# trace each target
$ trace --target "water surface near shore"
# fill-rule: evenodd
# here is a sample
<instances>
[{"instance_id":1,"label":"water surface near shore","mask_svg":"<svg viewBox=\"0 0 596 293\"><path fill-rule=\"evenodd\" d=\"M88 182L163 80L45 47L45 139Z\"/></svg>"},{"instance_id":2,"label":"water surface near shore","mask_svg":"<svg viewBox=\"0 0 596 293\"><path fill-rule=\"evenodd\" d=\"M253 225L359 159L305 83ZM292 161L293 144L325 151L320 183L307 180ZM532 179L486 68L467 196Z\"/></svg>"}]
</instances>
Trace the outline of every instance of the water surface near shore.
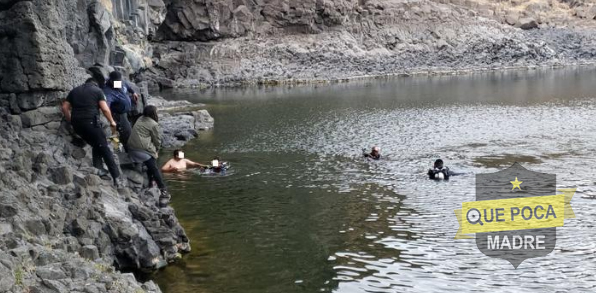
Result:
<instances>
[{"instance_id":1,"label":"water surface near shore","mask_svg":"<svg viewBox=\"0 0 596 293\"><path fill-rule=\"evenodd\" d=\"M216 154L232 164L233 170L225 176L206 176L190 172L182 175L167 176L173 197L173 205L192 242L193 250L183 261L157 274L155 278L164 292L406 292L477 291L514 292L593 291L596 286L595 268L596 233L593 227L593 211L596 201L580 197L587 194L596 194L594 168L596 149L596 99L596 76L591 68L569 68L560 70L512 71L460 76L393 78L328 85L162 92L169 99L186 99L207 104L216 121L216 127L185 147L189 159L207 162ZM510 166L515 160L532 170L556 174L559 187L579 186L580 191L572 201L577 217L558 230L556 250L546 257L526 261L515 271L507 261L488 258L479 252L473 240L453 240L458 225L453 213L465 201L474 200L474 174L492 172ZM447 182L428 181L424 174L435 159L441 157L454 171L466 173ZM360 158L361 148L370 148L374 143L382 147L383 161L367 162Z\"/></svg>"}]
</instances>

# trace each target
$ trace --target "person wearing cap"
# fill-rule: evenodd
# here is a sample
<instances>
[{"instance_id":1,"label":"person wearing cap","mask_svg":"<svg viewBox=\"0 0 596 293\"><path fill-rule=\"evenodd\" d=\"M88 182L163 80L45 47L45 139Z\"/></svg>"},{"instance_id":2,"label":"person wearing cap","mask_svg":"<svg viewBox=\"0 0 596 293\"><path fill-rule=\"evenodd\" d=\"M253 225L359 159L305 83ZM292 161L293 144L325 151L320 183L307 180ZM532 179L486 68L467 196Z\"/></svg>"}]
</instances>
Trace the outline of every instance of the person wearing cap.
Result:
<instances>
[{"instance_id":1,"label":"person wearing cap","mask_svg":"<svg viewBox=\"0 0 596 293\"><path fill-rule=\"evenodd\" d=\"M182 171L186 170L190 168L203 168L207 169L211 167L211 166L201 164L190 160L185 158L185 153L181 150L175 150L173 154L173 158L168 161L161 169L165 173L173 173Z\"/></svg>"},{"instance_id":2,"label":"person wearing cap","mask_svg":"<svg viewBox=\"0 0 596 293\"><path fill-rule=\"evenodd\" d=\"M96 79L89 78L84 85L74 88L63 102L61 108L67 122L71 123L74 131L78 135L88 144L92 147L92 152L93 166L100 170L99 176L105 176L109 172L113 180L116 187L122 187L123 182L120 178L120 171L116 163L105 134L102 128L99 116L101 111L110 124L113 133L115 132L117 125L113 118L105 96L95 80ZM103 168L104 161L108 168L108 172Z\"/></svg>"},{"instance_id":3,"label":"person wearing cap","mask_svg":"<svg viewBox=\"0 0 596 293\"><path fill-rule=\"evenodd\" d=\"M129 113L138 99L138 95L134 91L128 82L122 80L122 74L116 71L114 71L109 74L109 79L103 89L104 95L105 93L107 103L117 124L117 129L120 136L120 141L127 150L127 144L131 134L132 127L128 118L128 113Z\"/></svg>"},{"instance_id":4,"label":"person wearing cap","mask_svg":"<svg viewBox=\"0 0 596 293\"><path fill-rule=\"evenodd\" d=\"M381 157L380 151L380 147L376 146L374 146L371 151L370 153L365 153L364 156L365 158L369 158L375 160L379 160Z\"/></svg>"}]
</instances>

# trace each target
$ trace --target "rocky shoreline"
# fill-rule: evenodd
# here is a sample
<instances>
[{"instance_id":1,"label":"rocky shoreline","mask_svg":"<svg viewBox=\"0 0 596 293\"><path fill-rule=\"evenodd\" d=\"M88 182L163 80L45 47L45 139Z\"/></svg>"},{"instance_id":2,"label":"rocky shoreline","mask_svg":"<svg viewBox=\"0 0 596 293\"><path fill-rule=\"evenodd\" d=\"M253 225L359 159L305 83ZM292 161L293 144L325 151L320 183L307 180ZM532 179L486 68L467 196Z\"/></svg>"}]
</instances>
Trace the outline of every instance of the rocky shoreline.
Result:
<instances>
[{"instance_id":1,"label":"rocky shoreline","mask_svg":"<svg viewBox=\"0 0 596 293\"><path fill-rule=\"evenodd\" d=\"M190 251L190 244L172 209L156 188L143 188L147 183L144 174L122 166L123 175L127 180L127 188L115 189L110 180L102 180L91 166L90 148L86 146L82 148L72 143L67 124L58 113L58 108L41 108L18 115L12 114L0 107L0 247L0 292L161 292L153 282L139 284L133 274L123 274L118 271L150 272L161 268ZM213 120L205 110L184 112L182 106L197 107L187 102L167 102L158 103L162 110L175 109L179 111L165 115L162 124L164 137L171 147L180 145L197 135L199 130L213 127ZM175 134L182 131L192 132L195 136L180 138ZM191 121L183 126L179 120ZM152 98L149 102L160 102Z\"/></svg>"},{"instance_id":2,"label":"rocky shoreline","mask_svg":"<svg viewBox=\"0 0 596 293\"><path fill-rule=\"evenodd\" d=\"M482 73L509 71L518 71L541 70L569 68L590 67L596 66L596 62L586 61L587 62L565 64L547 65L531 65L519 66L487 67L463 69L455 69L435 68L417 71L411 70L407 70L397 73L385 73L374 75L350 76L341 78L311 79L298 80L294 79L249 80L236 84L224 84L215 87L237 87L260 86L276 86L291 85L314 84L325 84L342 83L354 81L371 80L395 77L437 76L460 75L468 75ZM190 88L203 88L212 86L190 86Z\"/></svg>"}]
</instances>

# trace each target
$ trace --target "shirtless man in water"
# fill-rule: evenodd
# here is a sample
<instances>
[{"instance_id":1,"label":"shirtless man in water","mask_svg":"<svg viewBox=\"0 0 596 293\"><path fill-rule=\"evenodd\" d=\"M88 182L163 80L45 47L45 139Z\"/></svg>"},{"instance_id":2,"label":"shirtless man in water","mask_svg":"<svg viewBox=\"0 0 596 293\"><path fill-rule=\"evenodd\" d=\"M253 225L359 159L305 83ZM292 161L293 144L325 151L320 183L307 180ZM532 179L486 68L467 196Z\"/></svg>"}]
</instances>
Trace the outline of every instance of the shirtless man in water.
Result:
<instances>
[{"instance_id":1,"label":"shirtless man in water","mask_svg":"<svg viewBox=\"0 0 596 293\"><path fill-rule=\"evenodd\" d=\"M171 173L183 171L192 168L209 168L210 166L194 162L190 160L184 158L184 152L181 150L174 150L174 157L167 162L162 168L162 172L167 173Z\"/></svg>"}]
</instances>

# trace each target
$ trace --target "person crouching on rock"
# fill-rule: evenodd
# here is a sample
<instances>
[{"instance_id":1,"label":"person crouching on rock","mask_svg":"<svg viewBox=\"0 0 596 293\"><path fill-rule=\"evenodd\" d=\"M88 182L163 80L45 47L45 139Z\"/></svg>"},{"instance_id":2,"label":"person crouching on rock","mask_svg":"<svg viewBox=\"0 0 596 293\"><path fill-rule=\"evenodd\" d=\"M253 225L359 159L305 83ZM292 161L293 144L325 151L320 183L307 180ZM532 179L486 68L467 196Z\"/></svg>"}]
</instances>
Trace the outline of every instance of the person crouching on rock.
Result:
<instances>
[{"instance_id":1,"label":"person crouching on rock","mask_svg":"<svg viewBox=\"0 0 596 293\"><path fill-rule=\"evenodd\" d=\"M117 129L120 136L120 141L127 150L127 143L132 131L132 127L128 119L128 113L131 111L133 102L139 98L134 92L134 91L126 81L123 81L121 73L115 71L109 74L109 79L103 89L108 105L117 124ZM133 95L131 99L129 93Z\"/></svg>"},{"instance_id":2,"label":"person crouching on rock","mask_svg":"<svg viewBox=\"0 0 596 293\"><path fill-rule=\"evenodd\" d=\"M175 150L173 154L173 158L168 161L162 168L162 172L169 173L180 172L186 170L190 168L204 168L206 169L211 167L209 166L194 162L185 158L185 153L181 150Z\"/></svg>"},{"instance_id":3,"label":"person crouching on rock","mask_svg":"<svg viewBox=\"0 0 596 293\"><path fill-rule=\"evenodd\" d=\"M116 163L100 121L99 114L100 110L110 123L112 133L116 131L116 123L113 118L103 93L94 79L90 77L85 84L74 89L69 93L66 99L62 104L62 111L67 121L70 122L76 134L80 136L84 141L92 147L93 166L100 170L99 176L105 176L109 172L104 169L103 164L105 162L116 187L122 187L123 183L120 178L120 171Z\"/></svg>"},{"instance_id":4,"label":"person crouching on rock","mask_svg":"<svg viewBox=\"0 0 596 293\"><path fill-rule=\"evenodd\" d=\"M156 106L148 106L144 108L143 116L139 118L133 127L131 135L128 141L128 152L133 162L138 163L144 163L147 168L147 174L149 178L149 183L156 182L161 192L162 197L169 196L161 173L157 165L158 151L161 146L160 129L158 122L159 121Z\"/></svg>"},{"instance_id":5,"label":"person crouching on rock","mask_svg":"<svg viewBox=\"0 0 596 293\"><path fill-rule=\"evenodd\" d=\"M367 158L369 158L375 160L380 160L381 156L380 153L380 149L378 146L374 146L371 151L370 153L364 153L364 157Z\"/></svg>"}]
</instances>

